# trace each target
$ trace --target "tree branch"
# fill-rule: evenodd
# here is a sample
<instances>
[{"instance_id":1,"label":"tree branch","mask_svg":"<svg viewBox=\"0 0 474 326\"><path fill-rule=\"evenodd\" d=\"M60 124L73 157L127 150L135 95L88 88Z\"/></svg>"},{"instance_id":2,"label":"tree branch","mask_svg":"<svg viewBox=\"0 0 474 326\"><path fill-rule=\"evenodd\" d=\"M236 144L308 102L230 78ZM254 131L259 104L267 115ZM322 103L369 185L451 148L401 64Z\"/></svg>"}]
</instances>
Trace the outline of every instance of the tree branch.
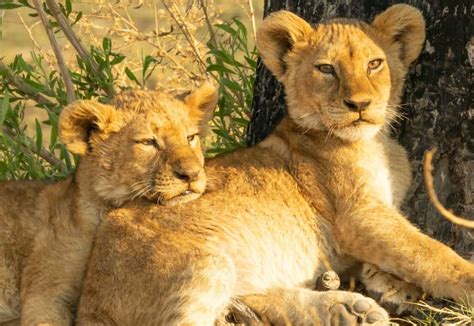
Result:
<instances>
[{"instance_id":1,"label":"tree branch","mask_svg":"<svg viewBox=\"0 0 474 326\"><path fill-rule=\"evenodd\" d=\"M42 4L40 0L33 0L34 5L38 13L40 19L44 27L49 39L50 43L55 55L62 76L65 84L68 101L69 104L76 100L74 86L73 84L67 67L56 39L47 18L46 14L43 9Z\"/></svg>"},{"instance_id":2,"label":"tree branch","mask_svg":"<svg viewBox=\"0 0 474 326\"><path fill-rule=\"evenodd\" d=\"M42 146L38 151L35 141L23 134L22 147L31 152L36 154L47 162L52 166L59 168L62 172L67 172L67 168L65 164L60 160L52 153ZM17 135L9 128L5 126L2 127L3 133L7 135L11 138L16 138Z\"/></svg>"},{"instance_id":3,"label":"tree branch","mask_svg":"<svg viewBox=\"0 0 474 326\"><path fill-rule=\"evenodd\" d=\"M57 3L53 0L45 0L47 5L51 12L51 13L56 20L66 37L76 50L80 57L85 61L90 61L94 73L99 73L98 66L96 62L92 60L89 53L81 42L77 37L68 21L67 17L65 17Z\"/></svg>"},{"instance_id":4,"label":"tree branch","mask_svg":"<svg viewBox=\"0 0 474 326\"><path fill-rule=\"evenodd\" d=\"M66 37L73 46L81 58L83 60L90 63L93 73L103 79L105 79L103 73L99 69L97 62L95 61L79 39L74 32L67 18L63 13L58 5L55 0L45 0L47 5L53 16L56 20ZM109 87L105 90L109 98L113 97L115 93L113 89Z\"/></svg>"},{"instance_id":5,"label":"tree branch","mask_svg":"<svg viewBox=\"0 0 474 326\"><path fill-rule=\"evenodd\" d=\"M27 84L20 78L16 76L12 70L0 59L0 72L5 79L14 86L25 94L31 99L38 103L38 104L42 104L48 106L52 106L56 105L56 104L40 93L32 88Z\"/></svg>"},{"instance_id":6,"label":"tree branch","mask_svg":"<svg viewBox=\"0 0 474 326\"><path fill-rule=\"evenodd\" d=\"M458 217L444 207L439 200L434 189L432 175L432 171L433 169L432 164L432 160L433 156L436 152L437 148L433 148L435 149L425 151L424 162L423 161L424 173L424 178L426 190L428 194L430 200L434 206L437 211L445 218L451 222L458 225L468 228L474 228L474 221L466 219L462 217Z\"/></svg>"}]
</instances>

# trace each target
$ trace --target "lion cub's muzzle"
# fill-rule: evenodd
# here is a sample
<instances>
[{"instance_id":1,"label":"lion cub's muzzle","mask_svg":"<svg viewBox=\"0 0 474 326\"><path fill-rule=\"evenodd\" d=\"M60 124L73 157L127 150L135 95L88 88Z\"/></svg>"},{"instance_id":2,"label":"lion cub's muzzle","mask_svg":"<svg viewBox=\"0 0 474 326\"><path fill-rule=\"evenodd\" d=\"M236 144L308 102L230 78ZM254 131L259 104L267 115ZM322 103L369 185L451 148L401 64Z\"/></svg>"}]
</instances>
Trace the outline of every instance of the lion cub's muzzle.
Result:
<instances>
[{"instance_id":1,"label":"lion cub's muzzle","mask_svg":"<svg viewBox=\"0 0 474 326\"><path fill-rule=\"evenodd\" d=\"M190 201L198 198L205 190L206 178L203 165L203 163L194 155L183 158L177 159L171 164L173 177L175 180L175 189L169 189L169 193L161 195L160 204L170 206Z\"/></svg>"}]
</instances>

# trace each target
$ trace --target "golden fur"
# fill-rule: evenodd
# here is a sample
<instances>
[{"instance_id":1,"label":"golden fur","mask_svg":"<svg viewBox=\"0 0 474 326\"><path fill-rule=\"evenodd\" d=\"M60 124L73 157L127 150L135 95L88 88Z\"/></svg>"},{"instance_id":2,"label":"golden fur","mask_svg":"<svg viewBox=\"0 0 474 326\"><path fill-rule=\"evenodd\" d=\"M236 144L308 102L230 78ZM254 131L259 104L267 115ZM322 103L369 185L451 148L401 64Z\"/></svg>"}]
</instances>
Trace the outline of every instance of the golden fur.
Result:
<instances>
[{"instance_id":1,"label":"golden fur","mask_svg":"<svg viewBox=\"0 0 474 326\"><path fill-rule=\"evenodd\" d=\"M389 125L395 117L407 69L420 53L425 36L423 19L418 9L402 4L391 7L376 17L370 25L356 20L336 19L313 27L293 14L285 11L275 13L266 18L258 33L257 45L264 63L285 86L289 114L269 137L257 146L212 159L207 164L208 186L205 194L198 200L174 207L160 207L138 200L108 214L100 228L89 265L78 312L78 325L213 325L222 312L237 299L244 302L262 319L275 324L314 325L317 319L324 325L338 321L342 325L369 323L387 325L387 313L372 300L354 293L340 291L318 292L313 290L317 277L330 268L340 273L361 262L384 272L387 279L400 279L420 287L434 296L460 299L474 295L474 266L460 257L448 247L422 233L407 221L397 208L408 187L410 173L405 151L388 136Z\"/></svg>"},{"instance_id":2,"label":"golden fur","mask_svg":"<svg viewBox=\"0 0 474 326\"><path fill-rule=\"evenodd\" d=\"M21 325L68 325L72 323L71 311L77 304L84 272L96 227L102 214L111 208L119 206L135 197L143 197L167 206L195 199L204 192L206 179L203 167L203 157L198 136L211 116L217 100L216 92L213 86L206 85L190 95L184 103L160 92L130 91L118 95L110 106L90 101L78 101L65 108L61 114L59 124L60 138L70 151L81 156L81 161L74 175L55 183L36 181L9 181L0 183L0 324L21 317Z\"/></svg>"}]
</instances>

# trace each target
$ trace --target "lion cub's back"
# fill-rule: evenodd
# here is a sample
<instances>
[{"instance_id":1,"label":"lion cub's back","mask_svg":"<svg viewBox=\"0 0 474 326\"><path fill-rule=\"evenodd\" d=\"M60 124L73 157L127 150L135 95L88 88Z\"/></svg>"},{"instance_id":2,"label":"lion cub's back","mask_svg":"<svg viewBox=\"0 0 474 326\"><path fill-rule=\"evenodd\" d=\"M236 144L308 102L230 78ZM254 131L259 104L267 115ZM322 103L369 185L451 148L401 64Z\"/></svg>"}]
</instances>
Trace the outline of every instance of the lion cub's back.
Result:
<instances>
[{"instance_id":1,"label":"lion cub's back","mask_svg":"<svg viewBox=\"0 0 474 326\"><path fill-rule=\"evenodd\" d=\"M33 230L22 229L25 228L30 228L28 220L34 217L37 209L37 199L42 190L48 185L48 182L42 181L4 181L0 183L0 242L6 241L7 238L12 238L13 243L18 241L17 236L21 234L32 232Z\"/></svg>"}]
</instances>

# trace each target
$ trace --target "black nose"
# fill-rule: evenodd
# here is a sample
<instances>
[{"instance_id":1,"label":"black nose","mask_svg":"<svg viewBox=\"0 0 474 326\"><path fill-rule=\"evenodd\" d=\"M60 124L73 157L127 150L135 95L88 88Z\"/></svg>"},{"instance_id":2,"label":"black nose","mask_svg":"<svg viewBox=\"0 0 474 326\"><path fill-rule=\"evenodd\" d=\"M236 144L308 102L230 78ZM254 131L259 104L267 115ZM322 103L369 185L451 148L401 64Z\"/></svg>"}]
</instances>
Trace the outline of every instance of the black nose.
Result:
<instances>
[{"instance_id":1,"label":"black nose","mask_svg":"<svg viewBox=\"0 0 474 326\"><path fill-rule=\"evenodd\" d=\"M195 162L192 160L178 160L173 166L173 171L175 176L180 179L186 182L190 182L196 179L201 171L201 166L197 163L199 162Z\"/></svg>"},{"instance_id":2,"label":"black nose","mask_svg":"<svg viewBox=\"0 0 474 326\"><path fill-rule=\"evenodd\" d=\"M344 104L350 111L359 112L363 111L367 109L371 102L370 100L360 101L355 101L350 99L347 99L343 100Z\"/></svg>"}]
</instances>

